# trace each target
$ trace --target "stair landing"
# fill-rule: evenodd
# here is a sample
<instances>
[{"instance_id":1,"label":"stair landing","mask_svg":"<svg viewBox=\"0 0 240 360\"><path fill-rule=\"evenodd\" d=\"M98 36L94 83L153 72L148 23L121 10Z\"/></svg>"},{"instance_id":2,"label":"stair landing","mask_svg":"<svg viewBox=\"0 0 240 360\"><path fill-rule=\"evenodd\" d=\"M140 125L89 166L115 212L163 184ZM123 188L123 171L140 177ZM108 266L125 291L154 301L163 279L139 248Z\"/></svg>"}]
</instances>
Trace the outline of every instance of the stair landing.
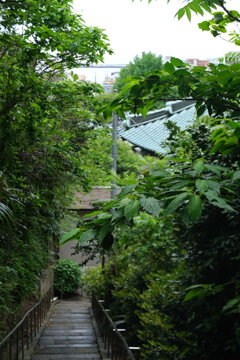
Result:
<instances>
[{"instance_id":1,"label":"stair landing","mask_svg":"<svg viewBox=\"0 0 240 360\"><path fill-rule=\"evenodd\" d=\"M38 344L32 356L31 360L56 360L60 359L69 360L100 360L100 355L94 330L89 310L90 302L81 298L80 300L72 301L59 301L54 308L47 324L41 336Z\"/></svg>"}]
</instances>

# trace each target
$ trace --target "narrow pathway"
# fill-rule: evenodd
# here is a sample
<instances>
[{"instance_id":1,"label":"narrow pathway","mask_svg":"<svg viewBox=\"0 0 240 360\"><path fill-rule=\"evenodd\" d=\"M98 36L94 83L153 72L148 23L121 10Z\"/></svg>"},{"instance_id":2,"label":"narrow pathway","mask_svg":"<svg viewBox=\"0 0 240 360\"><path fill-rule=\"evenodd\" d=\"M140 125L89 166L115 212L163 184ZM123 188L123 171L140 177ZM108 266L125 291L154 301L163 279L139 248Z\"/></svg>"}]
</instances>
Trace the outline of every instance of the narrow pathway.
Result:
<instances>
[{"instance_id":1,"label":"narrow pathway","mask_svg":"<svg viewBox=\"0 0 240 360\"><path fill-rule=\"evenodd\" d=\"M97 342L93 327L89 311L90 301L81 299L74 301L60 301L54 308L50 318L41 336L38 344L32 356L32 360L56 360L60 359L69 360L75 359L84 360L100 360L100 354L99 354Z\"/></svg>"}]
</instances>

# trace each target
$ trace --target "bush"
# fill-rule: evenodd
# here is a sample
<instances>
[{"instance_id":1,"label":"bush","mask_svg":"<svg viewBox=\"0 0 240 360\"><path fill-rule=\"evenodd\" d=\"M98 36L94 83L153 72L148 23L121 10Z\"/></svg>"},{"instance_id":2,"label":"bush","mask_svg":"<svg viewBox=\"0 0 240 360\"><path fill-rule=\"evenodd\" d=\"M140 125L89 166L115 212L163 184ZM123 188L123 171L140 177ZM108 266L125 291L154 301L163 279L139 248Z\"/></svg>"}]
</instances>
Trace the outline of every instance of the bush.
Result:
<instances>
[{"instance_id":1,"label":"bush","mask_svg":"<svg viewBox=\"0 0 240 360\"><path fill-rule=\"evenodd\" d=\"M105 276L105 271L101 266L101 265L96 266L98 267L92 268L88 268L84 273L82 280L82 284L86 293L86 294L90 296L94 292L98 298L105 298L105 296L109 295L108 283L108 279L110 281L112 280Z\"/></svg>"},{"instance_id":2,"label":"bush","mask_svg":"<svg viewBox=\"0 0 240 360\"><path fill-rule=\"evenodd\" d=\"M54 277L55 289L60 292L62 290L64 294L69 294L77 291L78 288L80 283L81 275L82 274L78 264L74 261L70 259L61 259L56 262L56 263L54 267Z\"/></svg>"}]
</instances>

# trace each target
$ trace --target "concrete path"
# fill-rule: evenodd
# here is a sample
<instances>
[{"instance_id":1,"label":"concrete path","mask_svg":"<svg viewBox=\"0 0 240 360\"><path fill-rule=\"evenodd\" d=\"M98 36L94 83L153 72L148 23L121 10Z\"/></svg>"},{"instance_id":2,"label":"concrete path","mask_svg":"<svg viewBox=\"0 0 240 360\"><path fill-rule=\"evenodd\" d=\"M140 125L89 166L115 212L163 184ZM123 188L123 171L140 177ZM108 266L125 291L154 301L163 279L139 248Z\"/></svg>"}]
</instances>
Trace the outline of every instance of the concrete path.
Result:
<instances>
[{"instance_id":1,"label":"concrete path","mask_svg":"<svg viewBox=\"0 0 240 360\"><path fill-rule=\"evenodd\" d=\"M100 360L100 356L95 333L93 327L89 310L90 304L89 300L81 298L79 300L73 301L60 301L55 306L47 324L41 336L38 344L32 356L32 360L56 360L60 359L69 360Z\"/></svg>"}]
</instances>

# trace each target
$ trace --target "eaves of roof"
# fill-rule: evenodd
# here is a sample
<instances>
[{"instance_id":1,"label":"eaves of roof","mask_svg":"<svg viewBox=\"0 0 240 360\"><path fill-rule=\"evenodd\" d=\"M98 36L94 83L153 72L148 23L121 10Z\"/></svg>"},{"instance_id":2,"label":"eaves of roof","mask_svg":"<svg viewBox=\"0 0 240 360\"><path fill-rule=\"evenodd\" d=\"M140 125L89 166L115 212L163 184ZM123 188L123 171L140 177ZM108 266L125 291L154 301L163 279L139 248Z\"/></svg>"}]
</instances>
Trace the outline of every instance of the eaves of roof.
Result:
<instances>
[{"instance_id":1,"label":"eaves of roof","mask_svg":"<svg viewBox=\"0 0 240 360\"><path fill-rule=\"evenodd\" d=\"M141 148L154 152L158 154L162 154L166 153L163 142L167 139L169 135L169 131L165 125L166 121L172 121L182 130L186 129L190 125L192 124L196 116L194 103L186 108L169 116L163 118L153 119L144 123L134 126L126 130L122 128L118 128L118 135L123 139Z\"/></svg>"}]
</instances>

